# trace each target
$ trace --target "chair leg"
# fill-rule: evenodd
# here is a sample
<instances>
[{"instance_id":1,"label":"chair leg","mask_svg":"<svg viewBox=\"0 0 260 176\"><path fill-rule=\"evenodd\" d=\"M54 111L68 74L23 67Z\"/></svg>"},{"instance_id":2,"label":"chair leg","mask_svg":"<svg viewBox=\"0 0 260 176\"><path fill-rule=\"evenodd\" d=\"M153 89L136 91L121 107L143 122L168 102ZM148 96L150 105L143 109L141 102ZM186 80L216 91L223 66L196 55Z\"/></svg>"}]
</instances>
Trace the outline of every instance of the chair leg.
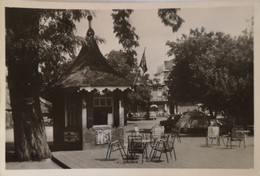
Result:
<instances>
[{"instance_id":1,"label":"chair leg","mask_svg":"<svg viewBox=\"0 0 260 176\"><path fill-rule=\"evenodd\" d=\"M126 159L128 164L128 161L129 153L127 149L127 154Z\"/></svg>"},{"instance_id":2,"label":"chair leg","mask_svg":"<svg viewBox=\"0 0 260 176\"><path fill-rule=\"evenodd\" d=\"M146 160L147 162L148 156L148 146L146 144L145 148Z\"/></svg>"},{"instance_id":3,"label":"chair leg","mask_svg":"<svg viewBox=\"0 0 260 176\"><path fill-rule=\"evenodd\" d=\"M161 159L162 151L160 154L159 161Z\"/></svg>"},{"instance_id":4,"label":"chair leg","mask_svg":"<svg viewBox=\"0 0 260 176\"><path fill-rule=\"evenodd\" d=\"M122 149L124 154L125 157L126 155L126 154L124 146L121 144ZM126 149L127 149L127 148L126 147Z\"/></svg>"},{"instance_id":5,"label":"chair leg","mask_svg":"<svg viewBox=\"0 0 260 176\"><path fill-rule=\"evenodd\" d=\"M123 158L125 157L123 155L121 149L119 149L122 159Z\"/></svg>"},{"instance_id":6,"label":"chair leg","mask_svg":"<svg viewBox=\"0 0 260 176\"><path fill-rule=\"evenodd\" d=\"M167 151L166 150L165 155L166 153L167 163L169 163L168 154L167 156Z\"/></svg>"},{"instance_id":7,"label":"chair leg","mask_svg":"<svg viewBox=\"0 0 260 176\"><path fill-rule=\"evenodd\" d=\"M106 160L107 160L110 152L111 151L110 144L108 144L108 148L106 156Z\"/></svg>"},{"instance_id":8,"label":"chair leg","mask_svg":"<svg viewBox=\"0 0 260 176\"><path fill-rule=\"evenodd\" d=\"M124 160L124 159L126 155L124 150L125 149L121 147L123 146L119 146L120 153L123 160ZM120 145L120 144L119 143L119 145ZM122 150L123 150L123 151L122 152Z\"/></svg>"},{"instance_id":9,"label":"chair leg","mask_svg":"<svg viewBox=\"0 0 260 176\"><path fill-rule=\"evenodd\" d=\"M222 136L220 137L222 141L224 146L226 146L225 142L223 137ZM219 142L220 144L220 141Z\"/></svg>"},{"instance_id":10,"label":"chair leg","mask_svg":"<svg viewBox=\"0 0 260 176\"><path fill-rule=\"evenodd\" d=\"M152 154L151 161L152 161L155 155L155 151L154 150Z\"/></svg>"},{"instance_id":11,"label":"chair leg","mask_svg":"<svg viewBox=\"0 0 260 176\"><path fill-rule=\"evenodd\" d=\"M175 150L174 146L173 148L174 156L175 158L175 162L177 160Z\"/></svg>"},{"instance_id":12,"label":"chair leg","mask_svg":"<svg viewBox=\"0 0 260 176\"><path fill-rule=\"evenodd\" d=\"M109 158L110 160L111 153L112 153L110 149Z\"/></svg>"},{"instance_id":13,"label":"chair leg","mask_svg":"<svg viewBox=\"0 0 260 176\"><path fill-rule=\"evenodd\" d=\"M229 138L227 138L226 147L227 148L228 148L229 142Z\"/></svg>"},{"instance_id":14,"label":"chair leg","mask_svg":"<svg viewBox=\"0 0 260 176\"><path fill-rule=\"evenodd\" d=\"M145 153L145 149L142 154L142 164L143 162L144 155Z\"/></svg>"},{"instance_id":15,"label":"chair leg","mask_svg":"<svg viewBox=\"0 0 260 176\"><path fill-rule=\"evenodd\" d=\"M154 152L154 156L156 156L157 155L157 151L155 150Z\"/></svg>"},{"instance_id":16,"label":"chair leg","mask_svg":"<svg viewBox=\"0 0 260 176\"><path fill-rule=\"evenodd\" d=\"M153 147L152 146L149 156L150 158L153 152Z\"/></svg>"},{"instance_id":17,"label":"chair leg","mask_svg":"<svg viewBox=\"0 0 260 176\"><path fill-rule=\"evenodd\" d=\"M232 149L232 140L230 138L228 141L231 149Z\"/></svg>"}]
</instances>

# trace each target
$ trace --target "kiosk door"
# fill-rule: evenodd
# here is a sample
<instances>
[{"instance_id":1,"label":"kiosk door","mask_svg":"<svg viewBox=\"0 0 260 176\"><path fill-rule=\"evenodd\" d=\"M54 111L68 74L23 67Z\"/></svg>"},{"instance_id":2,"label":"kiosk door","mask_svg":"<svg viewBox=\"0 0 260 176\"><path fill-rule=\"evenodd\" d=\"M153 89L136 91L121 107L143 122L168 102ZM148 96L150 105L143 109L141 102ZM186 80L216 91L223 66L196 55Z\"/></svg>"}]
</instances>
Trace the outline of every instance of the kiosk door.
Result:
<instances>
[{"instance_id":1,"label":"kiosk door","mask_svg":"<svg viewBox=\"0 0 260 176\"><path fill-rule=\"evenodd\" d=\"M81 102L79 98L75 95L72 94L71 96L67 96L66 98L65 105L65 115L64 134L64 144L68 150L81 150L82 148L82 127L81 122L82 124L81 115L82 117L81 110Z\"/></svg>"}]
</instances>

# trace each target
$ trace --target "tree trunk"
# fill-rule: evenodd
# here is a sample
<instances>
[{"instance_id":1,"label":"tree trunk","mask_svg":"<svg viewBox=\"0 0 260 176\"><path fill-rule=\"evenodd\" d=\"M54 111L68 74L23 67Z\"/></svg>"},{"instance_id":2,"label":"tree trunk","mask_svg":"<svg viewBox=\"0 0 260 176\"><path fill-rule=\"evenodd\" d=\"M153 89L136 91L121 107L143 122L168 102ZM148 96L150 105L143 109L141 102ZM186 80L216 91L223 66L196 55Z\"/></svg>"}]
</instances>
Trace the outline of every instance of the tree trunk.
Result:
<instances>
[{"instance_id":1,"label":"tree trunk","mask_svg":"<svg viewBox=\"0 0 260 176\"><path fill-rule=\"evenodd\" d=\"M38 65L39 61L38 52L38 46L37 41L39 33L39 11L31 9L24 9L6 8L6 29L12 32L7 32L6 51L6 63L8 70L8 74L7 79L10 92L10 98L12 110L14 126L14 132L15 152L17 157L20 161L35 160L41 160L50 157L50 151L48 145L41 111L39 98L40 92Z\"/></svg>"}]
</instances>

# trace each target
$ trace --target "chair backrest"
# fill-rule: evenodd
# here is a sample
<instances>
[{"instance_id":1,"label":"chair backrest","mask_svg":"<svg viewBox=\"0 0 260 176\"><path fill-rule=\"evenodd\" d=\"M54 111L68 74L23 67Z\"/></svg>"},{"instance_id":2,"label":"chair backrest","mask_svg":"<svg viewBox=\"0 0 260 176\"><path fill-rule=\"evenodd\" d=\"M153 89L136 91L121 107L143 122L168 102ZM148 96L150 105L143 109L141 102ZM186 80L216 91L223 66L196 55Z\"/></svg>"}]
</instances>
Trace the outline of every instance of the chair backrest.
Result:
<instances>
[{"instance_id":1,"label":"chair backrest","mask_svg":"<svg viewBox=\"0 0 260 176\"><path fill-rule=\"evenodd\" d=\"M176 136L172 134L169 134L167 137L166 143L166 147L169 148L173 148L175 143L175 140Z\"/></svg>"},{"instance_id":2,"label":"chair backrest","mask_svg":"<svg viewBox=\"0 0 260 176\"><path fill-rule=\"evenodd\" d=\"M156 125L152 127L152 136L155 137L160 138L163 134L164 136L164 131L165 131L164 127L163 127L159 125Z\"/></svg>"},{"instance_id":3,"label":"chair backrest","mask_svg":"<svg viewBox=\"0 0 260 176\"><path fill-rule=\"evenodd\" d=\"M219 127L217 126L212 126L208 127L208 132L207 137L214 138L219 137Z\"/></svg>"},{"instance_id":4,"label":"chair backrest","mask_svg":"<svg viewBox=\"0 0 260 176\"><path fill-rule=\"evenodd\" d=\"M128 136L128 151L130 152L134 150L137 150L144 149L144 145L142 140L142 136L135 136L137 135L131 136L132 135Z\"/></svg>"}]
</instances>

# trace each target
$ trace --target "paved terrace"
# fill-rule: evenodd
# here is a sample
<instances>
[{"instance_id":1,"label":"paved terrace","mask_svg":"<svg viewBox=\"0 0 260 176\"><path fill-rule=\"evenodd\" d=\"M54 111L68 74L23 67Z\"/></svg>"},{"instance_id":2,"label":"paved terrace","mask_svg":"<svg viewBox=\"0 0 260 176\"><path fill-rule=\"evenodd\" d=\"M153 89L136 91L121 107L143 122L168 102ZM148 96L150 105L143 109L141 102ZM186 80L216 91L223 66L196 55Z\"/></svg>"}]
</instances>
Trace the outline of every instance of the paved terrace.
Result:
<instances>
[{"instance_id":1,"label":"paved terrace","mask_svg":"<svg viewBox=\"0 0 260 176\"><path fill-rule=\"evenodd\" d=\"M253 137L247 137L247 146L245 149L242 143L240 149L238 146L238 142L233 142L234 145L232 149L228 149L223 145L222 140L220 146L213 145L215 146L206 147L205 142L205 138L201 137L181 137L181 143L175 142L175 147L177 158L176 162L173 158L169 158L169 163L167 163L165 154L162 155L161 161L156 160L151 162L149 159L142 164L140 157L137 163L124 163L121 156L119 151L113 152L109 161L105 160L107 148L99 148L91 150L81 151L65 151L53 152L53 158L61 163L65 167L74 169L77 168L208 168L225 169L223 168L232 169L244 169L253 168L254 151Z\"/></svg>"},{"instance_id":2,"label":"paved terrace","mask_svg":"<svg viewBox=\"0 0 260 176\"><path fill-rule=\"evenodd\" d=\"M149 159L142 164L140 158L138 163L124 163L118 151L111 154L111 160L107 161L105 159L107 147L106 147L83 151L66 151L52 152L54 158L68 168L211 168L222 169L226 168L231 169L235 168L240 169L244 169L253 168L254 152L254 137L248 137L247 140L248 144L246 148L242 147L235 146L231 149L226 149L221 140L221 146L215 146L205 147L205 138L201 137L181 137L182 142L178 143L176 140L175 148L177 157L177 161L170 158L168 164L165 155L162 155L162 161L158 162L151 162ZM50 160L47 160L43 162L20 162L8 161L9 157L7 157L6 169L56 169L60 168ZM148 128L156 124L158 124L161 119L154 121L130 121L125 128L125 140L129 134L129 131L133 129L135 124L140 128ZM12 130L7 130L6 139L8 152L13 150L13 135ZM48 142L52 142L52 128L46 126ZM9 143L12 144L10 149Z\"/></svg>"}]
</instances>

